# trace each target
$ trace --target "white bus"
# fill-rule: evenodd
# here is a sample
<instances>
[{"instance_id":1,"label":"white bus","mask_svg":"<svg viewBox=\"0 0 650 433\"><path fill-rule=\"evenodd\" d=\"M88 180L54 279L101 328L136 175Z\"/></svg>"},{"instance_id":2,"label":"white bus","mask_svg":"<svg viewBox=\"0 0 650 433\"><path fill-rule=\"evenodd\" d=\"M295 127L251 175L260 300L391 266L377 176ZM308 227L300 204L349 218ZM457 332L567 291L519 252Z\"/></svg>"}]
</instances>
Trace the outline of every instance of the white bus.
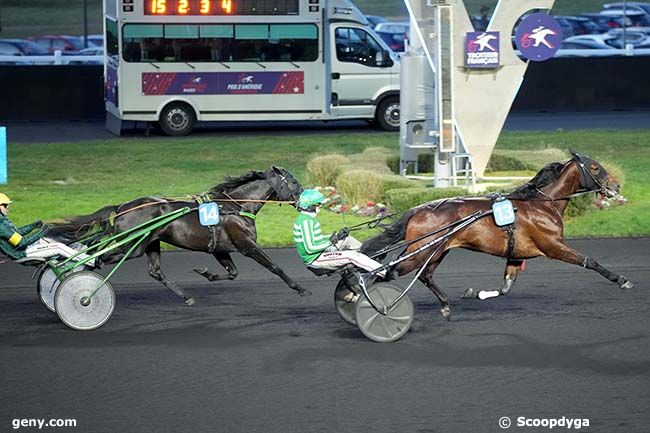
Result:
<instances>
[{"instance_id":1,"label":"white bus","mask_svg":"<svg viewBox=\"0 0 650 433\"><path fill-rule=\"evenodd\" d=\"M187 135L198 121L242 121L366 119L387 130L399 130L399 59L367 25L366 17L348 0L104 0L105 32L105 93L108 130L120 134L122 121L158 122L162 130L168 135Z\"/></svg>"}]
</instances>

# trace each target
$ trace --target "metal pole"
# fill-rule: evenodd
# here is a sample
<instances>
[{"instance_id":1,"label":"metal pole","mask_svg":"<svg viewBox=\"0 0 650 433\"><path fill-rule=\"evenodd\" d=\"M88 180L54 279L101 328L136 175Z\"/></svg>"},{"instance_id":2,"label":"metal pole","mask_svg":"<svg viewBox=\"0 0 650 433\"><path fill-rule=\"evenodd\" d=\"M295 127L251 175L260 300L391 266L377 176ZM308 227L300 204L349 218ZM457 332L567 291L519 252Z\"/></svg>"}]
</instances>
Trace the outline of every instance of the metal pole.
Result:
<instances>
[{"instance_id":1,"label":"metal pole","mask_svg":"<svg viewBox=\"0 0 650 433\"><path fill-rule=\"evenodd\" d=\"M627 49L626 38L627 16L627 0L623 0L623 38L622 47L623 49Z\"/></svg>"},{"instance_id":2,"label":"metal pole","mask_svg":"<svg viewBox=\"0 0 650 433\"><path fill-rule=\"evenodd\" d=\"M84 35L84 48L88 48L88 19L87 8L88 10L87 0L83 0L83 15Z\"/></svg>"}]
</instances>

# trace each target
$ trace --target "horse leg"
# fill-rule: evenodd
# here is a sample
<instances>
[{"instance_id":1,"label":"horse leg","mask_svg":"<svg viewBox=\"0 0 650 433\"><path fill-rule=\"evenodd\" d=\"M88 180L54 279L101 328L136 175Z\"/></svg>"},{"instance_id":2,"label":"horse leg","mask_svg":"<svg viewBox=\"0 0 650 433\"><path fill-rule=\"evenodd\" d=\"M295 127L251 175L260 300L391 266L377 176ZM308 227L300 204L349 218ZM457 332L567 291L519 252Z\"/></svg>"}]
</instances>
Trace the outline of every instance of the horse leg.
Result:
<instances>
[{"instance_id":1,"label":"horse leg","mask_svg":"<svg viewBox=\"0 0 650 433\"><path fill-rule=\"evenodd\" d=\"M273 263L266 253L255 243L251 241L248 241L242 244L236 245L239 250L247 257L251 258L271 272L279 276L291 289L296 291L301 296L306 296L311 295L310 291L301 287L288 276L280 267Z\"/></svg>"},{"instance_id":2,"label":"horse leg","mask_svg":"<svg viewBox=\"0 0 650 433\"><path fill-rule=\"evenodd\" d=\"M427 270L418 278L422 283L429 288L438 299L442 307L440 310L440 313L445 319L450 320L451 314L449 302L449 299L446 293L439 288L435 283L433 279L433 274L440 262L432 263Z\"/></svg>"},{"instance_id":3,"label":"horse leg","mask_svg":"<svg viewBox=\"0 0 650 433\"><path fill-rule=\"evenodd\" d=\"M147 246L146 251L149 273L151 277L160 282L166 287L182 298L187 305L193 305L195 302L193 298L186 295L183 290L178 287L175 283L167 278L163 273L161 267L161 258L160 241L154 241Z\"/></svg>"},{"instance_id":4,"label":"horse leg","mask_svg":"<svg viewBox=\"0 0 650 433\"><path fill-rule=\"evenodd\" d=\"M479 290L471 288L467 289L462 298L467 299L478 299L483 300L499 296L500 295L507 295L512 288L521 269L523 261L519 260L508 260L504 272L504 282L499 290Z\"/></svg>"},{"instance_id":5,"label":"horse leg","mask_svg":"<svg viewBox=\"0 0 650 433\"><path fill-rule=\"evenodd\" d=\"M207 268L197 269L196 267L193 271L204 277L209 281L234 280L238 275L238 271L229 253L213 253L213 255L217 261L221 264L228 273L228 275L221 275L214 273L209 272Z\"/></svg>"},{"instance_id":6,"label":"horse leg","mask_svg":"<svg viewBox=\"0 0 650 433\"><path fill-rule=\"evenodd\" d=\"M615 274L599 264L592 258L581 254L562 242L559 242L543 252L550 258L560 260L569 263L581 266L588 269L594 270L609 280L618 284L619 288L624 289L630 289L634 287L633 283L627 280L624 276Z\"/></svg>"},{"instance_id":7,"label":"horse leg","mask_svg":"<svg viewBox=\"0 0 650 433\"><path fill-rule=\"evenodd\" d=\"M501 295L507 295L513 287L517 277L521 269L523 264L523 260L508 260L504 272L504 283L499 291Z\"/></svg>"}]
</instances>

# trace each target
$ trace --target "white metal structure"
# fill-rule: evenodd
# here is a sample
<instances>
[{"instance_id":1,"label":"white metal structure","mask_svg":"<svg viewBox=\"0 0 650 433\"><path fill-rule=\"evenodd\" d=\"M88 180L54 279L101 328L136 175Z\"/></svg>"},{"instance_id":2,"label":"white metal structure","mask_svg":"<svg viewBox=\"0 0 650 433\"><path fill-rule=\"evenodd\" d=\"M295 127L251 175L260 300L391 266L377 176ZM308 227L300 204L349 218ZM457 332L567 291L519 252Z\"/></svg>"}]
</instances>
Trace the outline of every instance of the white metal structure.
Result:
<instances>
[{"instance_id":1,"label":"white metal structure","mask_svg":"<svg viewBox=\"0 0 650 433\"><path fill-rule=\"evenodd\" d=\"M158 122L165 133L172 135L188 134L196 121L375 119L382 128L396 130L399 126L399 61L384 42L367 27L367 20L350 1L342 0L104 0L106 55L105 64L107 128L119 135L122 120Z\"/></svg>"},{"instance_id":2,"label":"white metal structure","mask_svg":"<svg viewBox=\"0 0 650 433\"><path fill-rule=\"evenodd\" d=\"M550 9L555 0L539 0L499 1L487 29L488 33L499 31L500 60L497 68L480 70L467 68L465 64L466 34L475 31L462 0L404 0L411 19L411 44L406 55L402 57L402 121L400 138L401 168L404 173L407 165L417 161L417 154L423 152L435 152L435 187L450 187L459 178L472 174L471 179L482 176L500 132L523 79L528 63L518 57L511 43L512 30L516 22L523 14L532 9ZM413 98L405 95L414 91Z\"/></svg>"}]
</instances>

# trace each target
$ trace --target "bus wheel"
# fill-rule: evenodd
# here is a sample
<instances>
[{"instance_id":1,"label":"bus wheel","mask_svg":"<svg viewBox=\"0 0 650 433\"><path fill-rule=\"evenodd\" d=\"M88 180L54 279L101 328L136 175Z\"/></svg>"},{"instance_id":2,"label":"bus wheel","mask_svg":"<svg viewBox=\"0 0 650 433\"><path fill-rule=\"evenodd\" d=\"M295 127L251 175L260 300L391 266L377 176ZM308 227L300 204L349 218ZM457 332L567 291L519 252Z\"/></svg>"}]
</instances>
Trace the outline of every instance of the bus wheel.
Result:
<instances>
[{"instance_id":1,"label":"bus wheel","mask_svg":"<svg viewBox=\"0 0 650 433\"><path fill-rule=\"evenodd\" d=\"M382 101L377 108L376 115L376 119L380 128L387 131L398 131L400 127L400 101L398 96L390 96L382 100Z\"/></svg>"},{"instance_id":2,"label":"bus wheel","mask_svg":"<svg viewBox=\"0 0 650 433\"><path fill-rule=\"evenodd\" d=\"M182 103L173 103L166 106L161 113L159 123L160 127L164 133L170 136L181 136L188 135L192 130L196 121L196 116L193 109L189 105Z\"/></svg>"}]
</instances>

